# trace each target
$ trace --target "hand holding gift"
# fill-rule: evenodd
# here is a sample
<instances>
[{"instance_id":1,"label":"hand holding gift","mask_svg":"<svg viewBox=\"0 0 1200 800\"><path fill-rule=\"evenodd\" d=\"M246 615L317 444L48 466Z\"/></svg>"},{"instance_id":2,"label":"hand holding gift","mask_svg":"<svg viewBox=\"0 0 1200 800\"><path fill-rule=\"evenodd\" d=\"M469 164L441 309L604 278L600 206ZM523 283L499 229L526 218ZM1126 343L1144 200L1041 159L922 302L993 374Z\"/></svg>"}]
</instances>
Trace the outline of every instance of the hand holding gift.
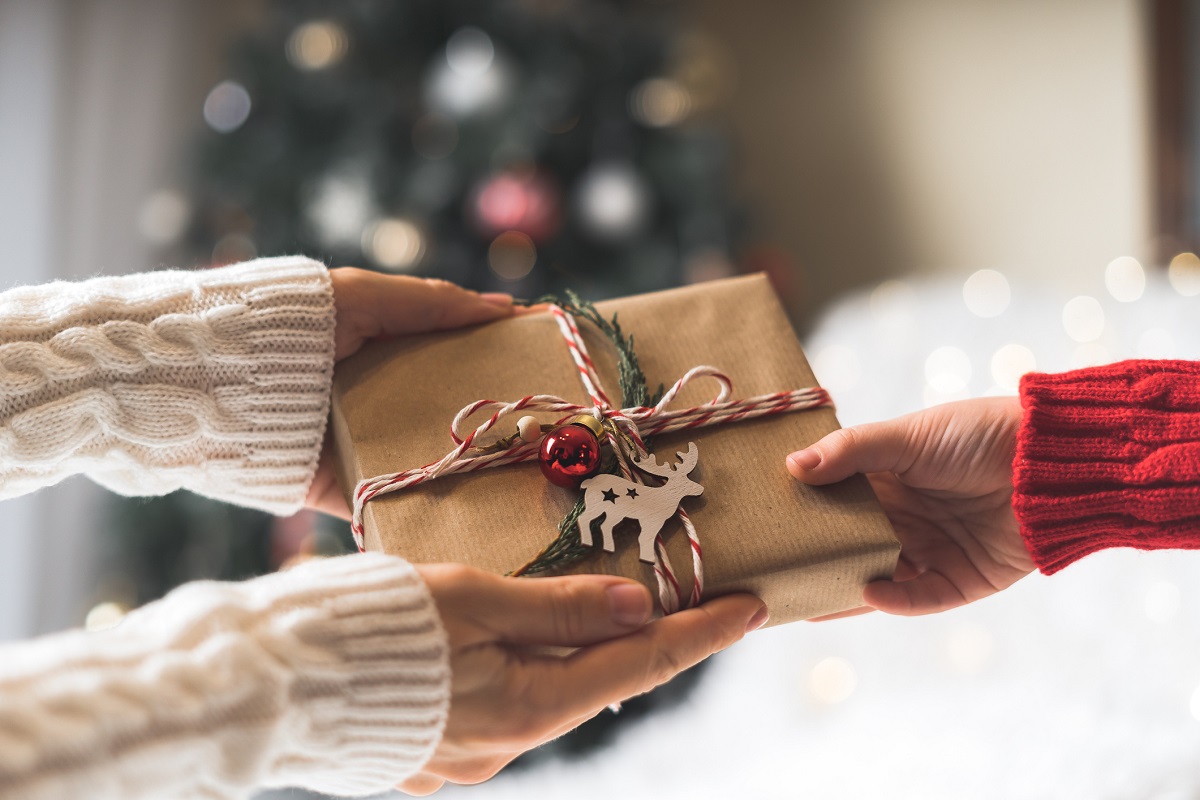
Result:
<instances>
[{"instance_id":1,"label":"hand holding gift","mask_svg":"<svg viewBox=\"0 0 1200 800\"><path fill-rule=\"evenodd\" d=\"M891 420L835 431L807 448L787 456L787 469L798 479L810 485L833 484L859 472L867 474L902 543L900 561L893 579L869 583L862 594L866 608L847 612L851 614L877 609L894 614L918 615L947 610L1002 590L1030 572L1034 565L1022 541L1012 507L1012 465L1021 410L1014 398L990 398L944 405Z\"/></svg>"},{"instance_id":2,"label":"hand holding gift","mask_svg":"<svg viewBox=\"0 0 1200 800\"><path fill-rule=\"evenodd\" d=\"M1200 549L1200 530L1196 522L1200 504L1200 445L1196 417L1200 402L1200 362L1134 360L1058 374L1029 373L1022 378L1019 398L986 398L951 403L891 420L838 431L787 458L788 471L807 484L826 485L859 472L868 474L903 546L895 579L870 583L862 595L867 607L825 618L879 609L892 614L926 614L957 607L1004 589L1036 568L1051 575L1090 553L1115 546L1142 549Z\"/></svg>"},{"instance_id":3,"label":"hand holding gift","mask_svg":"<svg viewBox=\"0 0 1200 800\"><path fill-rule=\"evenodd\" d=\"M519 754L569 731L613 704L650 690L734 642L767 620L766 606L750 595L730 595L648 624L652 609L650 593L641 585L618 577L593 575L528 580L505 578L460 565L433 565L418 568L435 601L448 636L451 679L450 712L440 745L421 772L399 786L411 794L429 794L446 782L477 783L489 779ZM543 655L521 648L527 646L579 647L571 656Z\"/></svg>"},{"instance_id":4,"label":"hand holding gift","mask_svg":"<svg viewBox=\"0 0 1200 800\"><path fill-rule=\"evenodd\" d=\"M407 276L389 276L363 269L344 267L329 271L335 299L336 312L334 361L340 361L354 354L369 340L451 329L501 318L513 314L512 297L506 294L478 294L446 281L421 279ZM327 442L305 504L314 509L348 519L350 512L343 495L338 488L332 462L332 452Z\"/></svg>"}]
</instances>

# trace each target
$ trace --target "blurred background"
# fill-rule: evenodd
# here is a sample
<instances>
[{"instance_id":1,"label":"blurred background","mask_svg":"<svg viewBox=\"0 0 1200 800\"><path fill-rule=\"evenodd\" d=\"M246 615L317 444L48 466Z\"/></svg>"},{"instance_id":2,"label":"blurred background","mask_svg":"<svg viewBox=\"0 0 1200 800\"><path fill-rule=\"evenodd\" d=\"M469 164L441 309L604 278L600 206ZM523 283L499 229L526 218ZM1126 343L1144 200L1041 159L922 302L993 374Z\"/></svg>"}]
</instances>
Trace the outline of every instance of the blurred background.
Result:
<instances>
[{"instance_id":1,"label":"blurred background","mask_svg":"<svg viewBox=\"0 0 1200 800\"><path fill-rule=\"evenodd\" d=\"M1200 4L1183 0L907 0L900 2L505 0L209 0L0 0L0 232L3 286L175 266L197 268L296 251L337 263L448 278L476 288L530 295L572 287L593 300L760 270L770 274L845 425L887 417L959 397L1015 392L1018 376L1140 356L1200 358L1199 158ZM996 598L930 619L856 619L765 630L659 694L533 756L484 787L446 792L483 797L866 797L1200 798L1200 595L1195 554L1108 551L1047 580L1034 575ZM244 578L308 554L349 550L347 530L308 513L281 521L185 495L124 501L77 479L7 504L0 539L0 640L74 627L102 628L189 578Z\"/></svg>"}]
</instances>

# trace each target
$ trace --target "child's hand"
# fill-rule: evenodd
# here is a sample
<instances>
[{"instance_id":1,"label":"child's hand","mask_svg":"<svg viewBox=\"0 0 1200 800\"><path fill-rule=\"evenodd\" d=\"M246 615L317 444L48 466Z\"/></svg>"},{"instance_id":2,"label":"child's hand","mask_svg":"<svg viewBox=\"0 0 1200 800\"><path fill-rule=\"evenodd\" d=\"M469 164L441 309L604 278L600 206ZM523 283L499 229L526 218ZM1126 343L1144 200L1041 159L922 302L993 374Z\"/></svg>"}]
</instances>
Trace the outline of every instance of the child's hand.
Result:
<instances>
[{"instance_id":1,"label":"child's hand","mask_svg":"<svg viewBox=\"0 0 1200 800\"><path fill-rule=\"evenodd\" d=\"M839 430L787 458L787 469L799 480L816 485L832 483L859 472L867 473L903 547L894 580L875 581L865 588L864 604L891 614L916 615L942 611L972 602L1005 588L1033 570L1034 566L1021 537L1012 508L1012 465L1021 411L1017 398L989 398L948 404L888 421Z\"/></svg>"},{"instance_id":2,"label":"child's hand","mask_svg":"<svg viewBox=\"0 0 1200 800\"><path fill-rule=\"evenodd\" d=\"M433 596L448 635L452 681L449 717L441 742L423 771L398 787L412 794L430 794L446 783L477 783L489 779L519 754L571 730L610 705L649 690L734 642L766 621L765 605L750 595L728 595L648 624L652 608L650 593L642 585L618 577L597 575L524 579L504 578L460 565L418 566ZM537 654L521 645L577 646L581 649L567 656Z\"/></svg>"},{"instance_id":3,"label":"child's hand","mask_svg":"<svg viewBox=\"0 0 1200 800\"><path fill-rule=\"evenodd\" d=\"M344 267L330 271L336 309L335 360L340 360L358 351L370 339L451 329L485 322L511 315L513 311L512 298L505 294L479 294L445 281L422 279L409 276L390 276L356 268ZM328 437L306 503L311 508L349 519L350 511L339 489L333 470Z\"/></svg>"}]
</instances>

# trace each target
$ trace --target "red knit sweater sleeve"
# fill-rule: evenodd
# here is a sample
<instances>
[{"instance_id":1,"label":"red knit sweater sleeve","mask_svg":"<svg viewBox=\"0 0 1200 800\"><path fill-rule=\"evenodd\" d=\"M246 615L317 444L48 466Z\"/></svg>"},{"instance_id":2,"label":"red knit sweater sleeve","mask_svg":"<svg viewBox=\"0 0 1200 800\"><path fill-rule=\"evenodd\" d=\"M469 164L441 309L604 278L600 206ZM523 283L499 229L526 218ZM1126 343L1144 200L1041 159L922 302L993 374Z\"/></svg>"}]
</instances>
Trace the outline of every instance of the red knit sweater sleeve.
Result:
<instances>
[{"instance_id":1,"label":"red knit sweater sleeve","mask_svg":"<svg viewBox=\"0 0 1200 800\"><path fill-rule=\"evenodd\" d=\"M1014 469L1014 506L1024 539L1036 565L1048 575L1095 551L1111 547L1200 549L1200 361L1130 361L1055 375L1028 374L1019 387L1024 414L1018 437Z\"/></svg>"}]
</instances>

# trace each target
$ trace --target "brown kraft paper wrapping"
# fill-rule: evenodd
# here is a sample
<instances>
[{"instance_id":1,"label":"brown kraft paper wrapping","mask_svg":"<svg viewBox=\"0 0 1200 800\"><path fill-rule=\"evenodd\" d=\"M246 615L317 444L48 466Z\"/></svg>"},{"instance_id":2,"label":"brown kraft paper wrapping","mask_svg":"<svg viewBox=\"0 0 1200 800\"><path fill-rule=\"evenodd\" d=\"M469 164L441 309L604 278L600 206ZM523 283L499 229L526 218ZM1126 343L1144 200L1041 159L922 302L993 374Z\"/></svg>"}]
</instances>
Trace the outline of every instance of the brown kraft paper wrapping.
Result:
<instances>
[{"instance_id":1,"label":"brown kraft paper wrapping","mask_svg":"<svg viewBox=\"0 0 1200 800\"><path fill-rule=\"evenodd\" d=\"M892 574L900 550L890 525L862 475L826 488L797 483L785 470L785 456L839 427L833 409L824 408L661 435L651 443L658 461L673 460L695 440L700 460L691 477L705 487L704 495L683 500L704 546L705 598L742 590L758 595L769 606L772 625L859 607L865 583ZM583 405L589 402L563 338L550 313L533 313L474 328L372 343L339 366L334 380L332 425L341 485L348 498L359 480L435 462L454 447L448 428L459 409L481 398L510 402L530 394L552 394ZM696 364L712 365L733 378L733 399L817 385L782 307L764 276L754 275L598 303L602 316L617 314L623 330L634 335L635 349L650 386L670 385ZM547 482L534 462L450 476L370 500L364 511L366 548L403 556L416 563L461 562L503 575L525 564L557 535L557 526L579 495ZM656 592L652 568L638 560L636 528L618 528L615 555L600 551L567 571L607 572L637 578ZM583 335L608 395L620 402L613 347L598 331L581 321ZM683 586L691 586L691 562L687 540L676 518L671 519L663 533L670 560ZM700 379L687 386L671 407L680 408L709 402L718 390L712 379ZM500 422L486 442L515 431L517 414ZM484 422L481 414L467 428Z\"/></svg>"}]
</instances>

